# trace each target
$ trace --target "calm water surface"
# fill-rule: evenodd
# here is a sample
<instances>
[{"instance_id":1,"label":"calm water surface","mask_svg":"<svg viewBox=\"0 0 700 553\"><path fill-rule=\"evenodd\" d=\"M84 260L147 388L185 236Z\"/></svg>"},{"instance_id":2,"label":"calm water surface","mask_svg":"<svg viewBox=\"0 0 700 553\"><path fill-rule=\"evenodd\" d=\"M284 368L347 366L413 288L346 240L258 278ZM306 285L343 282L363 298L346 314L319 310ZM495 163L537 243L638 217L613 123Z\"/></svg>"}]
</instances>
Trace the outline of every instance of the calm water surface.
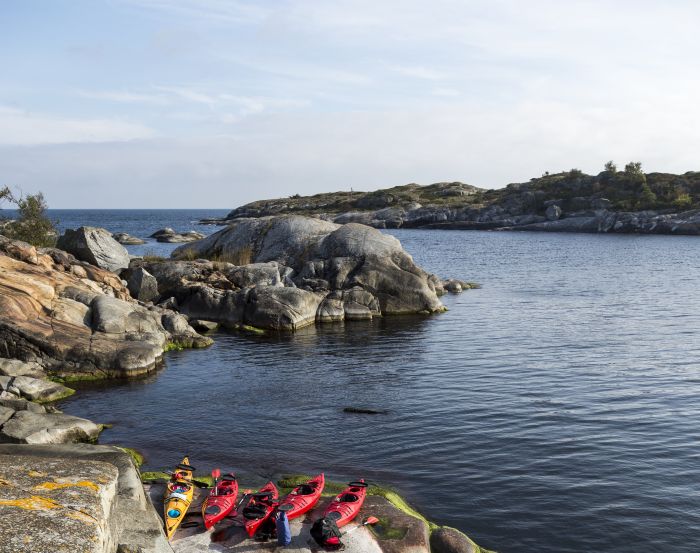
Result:
<instances>
[{"instance_id":1,"label":"calm water surface","mask_svg":"<svg viewBox=\"0 0 700 553\"><path fill-rule=\"evenodd\" d=\"M290 335L256 336L217 334L212 349L168 354L164 369L142 381L85 388L62 405L67 412L115 424L100 441L133 446L145 452L150 468L170 466L185 451L200 468L219 466L265 475L321 471L342 479L364 476L395 486L433 520L460 528L482 545L503 552L700 552L700 266L700 239L691 237L651 237L407 230L392 232L423 267L438 274L480 281L484 288L444 298L450 312L429 318L391 318L375 322L328 325ZM112 211L100 225L144 236L145 229L175 226L162 211L155 220L126 223ZM387 408L389 415L370 416L343 414L343 406ZM215 211L181 213L184 231L199 217L220 214Z\"/></svg>"}]
</instances>

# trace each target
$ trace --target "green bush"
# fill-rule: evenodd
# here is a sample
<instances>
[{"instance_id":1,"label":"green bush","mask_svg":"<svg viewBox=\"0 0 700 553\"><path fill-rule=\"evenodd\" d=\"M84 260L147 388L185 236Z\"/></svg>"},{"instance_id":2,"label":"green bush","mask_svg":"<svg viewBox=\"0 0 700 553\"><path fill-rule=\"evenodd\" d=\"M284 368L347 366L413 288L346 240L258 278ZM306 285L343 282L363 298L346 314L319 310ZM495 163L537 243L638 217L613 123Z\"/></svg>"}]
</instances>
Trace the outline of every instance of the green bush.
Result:
<instances>
[{"instance_id":1,"label":"green bush","mask_svg":"<svg viewBox=\"0 0 700 553\"><path fill-rule=\"evenodd\" d=\"M38 247L51 247L55 245L58 234L54 223L46 215L47 205L41 192L32 195L16 197L7 186L0 190L0 201L5 201L15 205L19 213L18 219L5 224L0 232L9 238L23 241Z\"/></svg>"}]
</instances>

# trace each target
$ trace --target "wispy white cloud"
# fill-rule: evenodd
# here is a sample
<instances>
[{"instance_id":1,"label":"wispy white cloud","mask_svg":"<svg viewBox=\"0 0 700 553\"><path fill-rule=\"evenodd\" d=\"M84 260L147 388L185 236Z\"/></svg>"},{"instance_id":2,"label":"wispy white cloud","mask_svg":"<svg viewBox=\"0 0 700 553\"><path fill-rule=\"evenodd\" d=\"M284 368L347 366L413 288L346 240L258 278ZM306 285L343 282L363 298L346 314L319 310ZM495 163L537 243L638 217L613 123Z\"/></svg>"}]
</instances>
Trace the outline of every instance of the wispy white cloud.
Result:
<instances>
[{"instance_id":1,"label":"wispy white cloud","mask_svg":"<svg viewBox=\"0 0 700 553\"><path fill-rule=\"evenodd\" d=\"M0 105L0 127L3 131L0 135L0 145L20 145L27 146L45 144L84 143L123 141L152 138L158 135L153 129L141 124L114 119L79 119L60 117L25 111Z\"/></svg>"}]
</instances>

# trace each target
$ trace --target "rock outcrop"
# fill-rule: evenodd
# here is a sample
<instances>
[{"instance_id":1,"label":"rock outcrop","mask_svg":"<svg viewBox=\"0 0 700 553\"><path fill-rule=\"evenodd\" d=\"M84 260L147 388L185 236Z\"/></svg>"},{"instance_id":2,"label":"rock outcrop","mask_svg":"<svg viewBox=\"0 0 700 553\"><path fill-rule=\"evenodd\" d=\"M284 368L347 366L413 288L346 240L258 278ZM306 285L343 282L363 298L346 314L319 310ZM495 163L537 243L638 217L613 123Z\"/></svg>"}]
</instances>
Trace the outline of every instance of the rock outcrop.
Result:
<instances>
[{"instance_id":1,"label":"rock outcrop","mask_svg":"<svg viewBox=\"0 0 700 553\"><path fill-rule=\"evenodd\" d=\"M433 531L430 537L430 549L431 553L480 553L481 549L473 541L460 531L449 527L442 527Z\"/></svg>"},{"instance_id":2,"label":"rock outcrop","mask_svg":"<svg viewBox=\"0 0 700 553\"><path fill-rule=\"evenodd\" d=\"M111 236L116 240L116 241L123 245L140 245L145 244L145 240L133 236L127 233L116 233Z\"/></svg>"},{"instance_id":3,"label":"rock outcrop","mask_svg":"<svg viewBox=\"0 0 700 553\"><path fill-rule=\"evenodd\" d=\"M288 214L301 214L340 224L359 223L377 228L411 228L479 230L517 230L563 232L662 234L700 235L700 172L690 172L680 175L660 173L644 173L632 163L624 172L604 171L597 175L586 175L576 170L543 176L524 183L513 183L501 189L487 190L460 183L438 183L426 186L411 184L373 192L342 192L257 201L232 210L225 219L202 221L213 224L229 224L236 219Z\"/></svg>"},{"instance_id":4,"label":"rock outcrop","mask_svg":"<svg viewBox=\"0 0 700 553\"><path fill-rule=\"evenodd\" d=\"M76 230L67 229L64 234L60 236L57 242L57 247L71 254L76 258L112 272L117 272L129 266L130 259L127 250L113 238L110 232L105 229L93 227L81 227Z\"/></svg>"},{"instance_id":5,"label":"rock outcrop","mask_svg":"<svg viewBox=\"0 0 700 553\"><path fill-rule=\"evenodd\" d=\"M212 340L201 336L188 326L179 334L164 328L163 319L173 312L157 306L146 307L131 298L127 289L116 274L77 259L63 251L54 249L38 250L28 244L0 237L0 356L34 362L60 376L120 377L137 375L153 369L164 351L173 341L184 347L198 347L208 345Z\"/></svg>"},{"instance_id":6,"label":"rock outcrop","mask_svg":"<svg viewBox=\"0 0 700 553\"><path fill-rule=\"evenodd\" d=\"M158 297L158 286L155 277L142 268L137 268L125 275L127 280L127 286L132 297L140 301L145 302L151 301Z\"/></svg>"},{"instance_id":7,"label":"rock outcrop","mask_svg":"<svg viewBox=\"0 0 700 553\"><path fill-rule=\"evenodd\" d=\"M192 230L187 232L179 233L171 228L167 227L157 231L149 237L154 238L159 242L164 243L182 243L191 242L202 239L206 235Z\"/></svg>"},{"instance_id":8,"label":"rock outcrop","mask_svg":"<svg viewBox=\"0 0 700 553\"><path fill-rule=\"evenodd\" d=\"M17 410L0 426L0 443L54 444L59 444L77 442L92 442L96 441L102 429L102 426L86 419L73 416L58 412L44 413L39 413L28 410Z\"/></svg>"},{"instance_id":9,"label":"rock outcrop","mask_svg":"<svg viewBox=\"0 0 700 553\"><path fill-rule=\"evenodd\" d=\"M118 447L77 444L70 445L0 445L0 553L28 553L69 551L79 553L113 553L118 552L173 553L162 531L162 523L145 494L136 469L129 455Z\"/></svg>"},{"instance_id":10,"label":"rock outcrop","mask_svg":"<svg viewBox=\"0 0 700 553\"><path fill-rule=\"evenodd\" d=\"M161 299L173 297L180 312L192 318L218 322L231 327L249 326L269 329L294 330L315 322L329 322L350 319L367 319L383 315L419 313L429 314L445 310L437 295L442 292L441 281L416 265L397 239L366 226L357 224L340 225L302 216L284 216L255 219L243 219L204 239L178 248L172 253L176 261L152 263L133 261L131 270L144 269L156 278Z\"/></svg>"},{"instance_id":11,"label":"rock outcrop","mask_svg":"<svg viewBox=\"0 0 700 553\"><path fill-rule=\"evenodd\" d=\"M58 383L28 376L0 376L0 391L9 393L32 401L41 402L47 402L56 401L66 397L72 395L73 390Z\"/></svg>"}]
</instances>

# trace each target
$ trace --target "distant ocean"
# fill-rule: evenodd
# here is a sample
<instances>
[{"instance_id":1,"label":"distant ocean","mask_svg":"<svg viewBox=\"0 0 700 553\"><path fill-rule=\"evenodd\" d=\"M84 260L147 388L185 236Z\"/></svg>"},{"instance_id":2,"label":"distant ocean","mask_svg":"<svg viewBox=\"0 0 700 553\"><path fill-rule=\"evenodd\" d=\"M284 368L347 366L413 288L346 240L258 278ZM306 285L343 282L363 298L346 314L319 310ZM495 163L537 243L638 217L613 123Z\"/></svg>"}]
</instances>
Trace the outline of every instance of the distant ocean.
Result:
<instances>
[{"instance_id":1,"label":"distant ocean","mask_svg":"<svg viewBox=\"0 0 700 553\"><path fill-rule=\"evenodd\" d=\"M149 237L154 232L166 226L178 231L196 230L207 235L217 231L221 227L210 225L199 225L197 221L207 218L224 217L231 209L199 209L195 210L183 209L154 210L138 209L98 210L80 210L50 209L47 213L51 219L58 222L58 227L60 231L70 228L77 228L81 226L93 226L105 228L113 233L125 232L139 238L146 240L146 244L137 246L127 246L128 251L134 255L152 254L166 256L180 244L162 244Z\"/></svg>"}]
</instances>

